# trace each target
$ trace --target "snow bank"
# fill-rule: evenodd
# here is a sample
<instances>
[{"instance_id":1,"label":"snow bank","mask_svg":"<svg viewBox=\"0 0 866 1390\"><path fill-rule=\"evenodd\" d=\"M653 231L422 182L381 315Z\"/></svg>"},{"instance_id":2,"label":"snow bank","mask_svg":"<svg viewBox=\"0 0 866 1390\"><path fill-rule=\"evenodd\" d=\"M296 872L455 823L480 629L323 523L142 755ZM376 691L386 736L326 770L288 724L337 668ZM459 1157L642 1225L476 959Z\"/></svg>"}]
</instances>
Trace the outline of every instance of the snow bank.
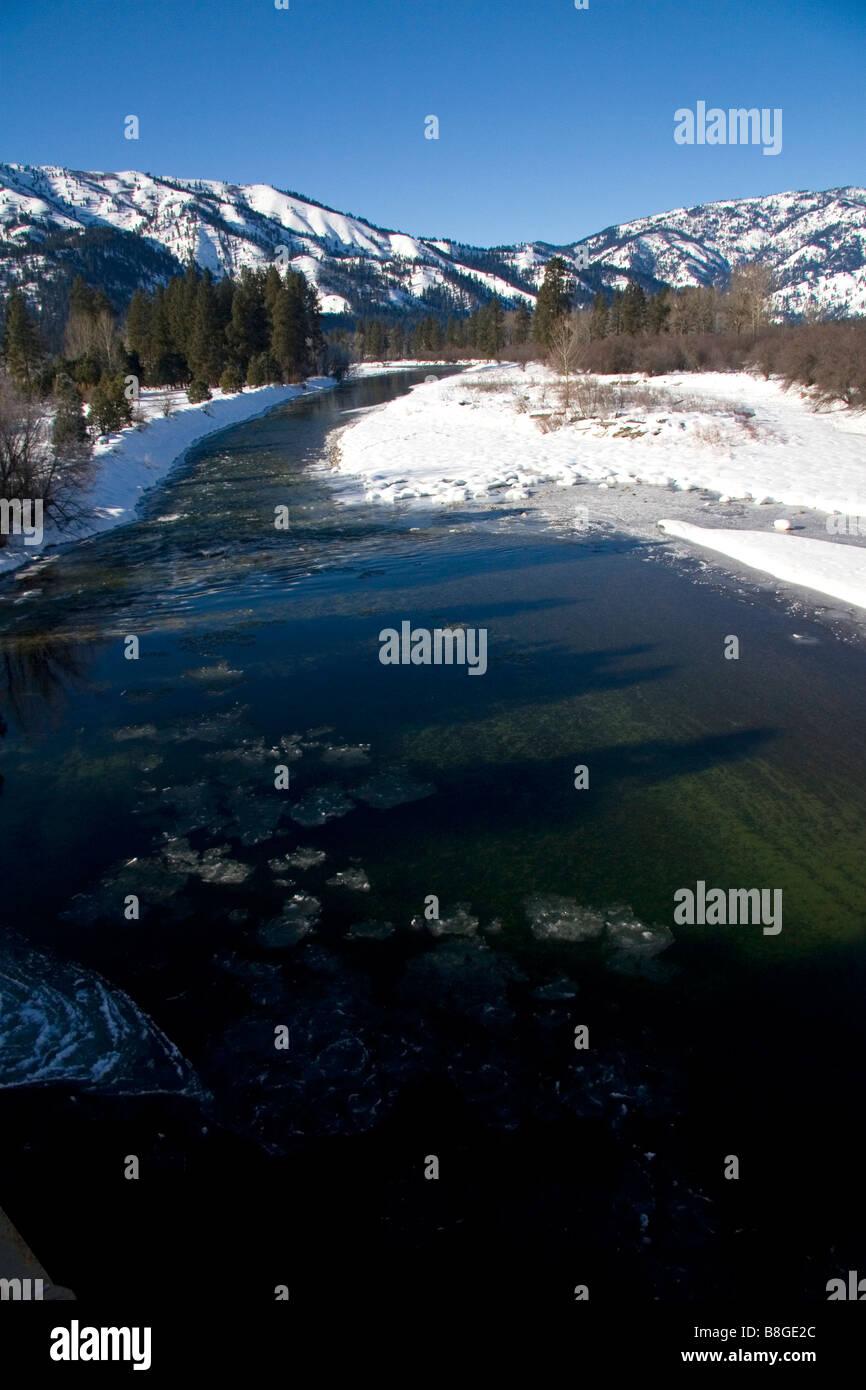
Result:
<instances>
[{"instance_id":1,"label":"snow bank","mask_svg":"<svg viewBox=\"0 0 866 1390\"><path fill-rule=\"evenodd\" d=\"M647 398L616 413L558 426L559 390L554 375L535 365L524 370L508 364L477 369L418 387L346 428L339 438L340 472L358 477L368 501L397 501L423 498L446 504L493 496L521 501L540 482L659 485L681 489L709 489L728 496L866 516L866 419L846 411L815 412L799 392L786 392L779 383L740 373L676 374L637 382Z\"/></svg>"},{"instance_id":2,"label":"snow bank","mask_svg":"<svg viewBox=\"0 0 866 1390\"><path fill-rule=\"evenodd\" d=\"M93 451L94 471L89 490L82 500L89 510L82 520L60 532L47 526L40 546L26 545L16 536L0 551L0 573L13 569L38 555L46 546L66 543L133 521L143 493L164 478L194 443L229 426L251 419L309 390L324 390L336 384L332 378L322 377L309 379L304 385L268 386L227 395L215 388L212 401L191 405L184 391L143 391L139 405L147 420L145 427L130 427L98 441ZM166 417L162 410L167 401L173 412Z\"/></svg>"},{"instance_id":3,"label":"snow bank","mask_svg":"<svg viewBox=\"0 0 866 1390\"><path fill-rule=\"evenodd\" d=\"M866 548L782 534L720 528L705 528L677 520L663 519L657 523L667 534L721 553L751 568L862 608L866 608Z\"/></svg>"}]
</instances>

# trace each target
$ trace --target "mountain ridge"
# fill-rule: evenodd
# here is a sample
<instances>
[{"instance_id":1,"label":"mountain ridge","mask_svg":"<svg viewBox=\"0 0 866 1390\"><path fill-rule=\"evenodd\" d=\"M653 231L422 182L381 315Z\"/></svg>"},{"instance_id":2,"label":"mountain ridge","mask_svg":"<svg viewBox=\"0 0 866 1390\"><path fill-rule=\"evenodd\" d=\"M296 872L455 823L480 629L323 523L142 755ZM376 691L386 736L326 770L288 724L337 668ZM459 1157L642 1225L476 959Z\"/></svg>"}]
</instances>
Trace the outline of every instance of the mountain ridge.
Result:
<instances>
[{"instance_id":1,"label":"mountain ridge","mask_svg":"<svg viewBox=\"0 0 866 1390\"><path fill-rule=\"evenodd\" d=\"M176 272L190 257L217 277L276 261L300 271L318 288L324 314L338 318L469 311L496 293L508 307L532 302L549 258L560 254L574 272L577 303L589 303L596 292L620 289L632 278L649 290L726 283L734 266L754 258L766 261L775 272L774 308L778 314L797 318L814 311L833 316L866 314L866 189L851 185L816 192L802 190L681 207L615 224L573 242L558 244L540 240L483 248L443 237L429 238L386 228L301 195L268 185L156 176L134 170L112 172L0 163L0 282L17 282L50 305L52 287L60 295L85 251L97 262L110 258L109 287L119 302L139 283L148 288Z\"/></svg>"}]
</instances>

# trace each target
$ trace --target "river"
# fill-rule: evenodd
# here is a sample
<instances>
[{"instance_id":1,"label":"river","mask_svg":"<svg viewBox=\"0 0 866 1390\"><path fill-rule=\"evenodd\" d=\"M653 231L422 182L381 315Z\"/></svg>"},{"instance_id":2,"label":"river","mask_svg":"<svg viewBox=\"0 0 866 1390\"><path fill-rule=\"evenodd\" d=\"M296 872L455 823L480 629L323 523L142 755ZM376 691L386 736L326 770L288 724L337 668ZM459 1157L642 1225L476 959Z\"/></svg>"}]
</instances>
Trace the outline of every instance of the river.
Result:
<instances>
[{"instance_id":1,"label":"river","mask_svg":"<svg viewBox=\"0 0 866 1390\"><path fill-rule=\"evenodd\" d=\"M0 1199L54 1278L84 1296L115 1286L177 1297L192 1276L257 1297L281 1281L312 1303L378 1266L417 1280L538 1282L567 1303L577 1282L610 1299L765 1296L823 1298L826 1280L863 1262L857 1105L863 1047L866 755L863 727L864 651L759 592L694 579L634 536L569 532L531 504L429 511L353 503L325 448L330 431L424 379L425 371L367 378L301 399L203 442L145 503L140 519L1 584L0 855L9 976L30 993L31 1016L2 1033ZM378 633L407 621L428 629L459 624L487 631L488 669L381 664ZM674 925L674 892L708 886L782 890L784 927ZM138 1156L142 1179L123 1182L126 1156ZM739 660L723 655L730 634L739 637ZM288 507L289 529L274 527L276 507Z\"/></svg>"}]
</instances>

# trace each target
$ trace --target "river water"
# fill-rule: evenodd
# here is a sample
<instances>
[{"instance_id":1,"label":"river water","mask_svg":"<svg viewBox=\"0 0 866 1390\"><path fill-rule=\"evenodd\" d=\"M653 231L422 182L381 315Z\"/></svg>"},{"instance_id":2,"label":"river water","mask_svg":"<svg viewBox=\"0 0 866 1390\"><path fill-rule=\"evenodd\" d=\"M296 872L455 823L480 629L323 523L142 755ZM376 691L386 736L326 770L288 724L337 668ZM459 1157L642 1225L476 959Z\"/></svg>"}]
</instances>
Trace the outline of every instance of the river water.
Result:
<instances>
[{"instance_id":1,"label":"river water","mask_svg":"<svg viewBox=\"0 0 866 1390\"><path fill-rule=\"evenodd\" d=\"M556 1302L584 1282L598 1298L823 1297L826 1280L862 1263L859 1087L863 1041L866 762L862 701L865 654L759 592L702 583L629 535L569 532L532 504L430 512L352 504L327 452L329 432L423 379L423 371L367 379L294 402L204 442L145 504L138 523L99 537L0 585L3 734L0 745L5 1012L0 1018L0 1199L54 1278L82 1295L115 1287L187 1297L189 1275L255 1297L283 1282L301 1302L377 1268L402 1279L543 1285ZM378 633L407 619L415 626L486 628L489 669L381 665ZM781 889L784 927L676 925L673 893L701 881L709 887ZM143 1177L124 1183L124 1162L135 1154ZM289 507L289 529L274 528L277 506ZM739 637L739 660L723 656L728 636ZM575 766L586 765L590 786L575 789Z\"/></svg>"}]
</instances>

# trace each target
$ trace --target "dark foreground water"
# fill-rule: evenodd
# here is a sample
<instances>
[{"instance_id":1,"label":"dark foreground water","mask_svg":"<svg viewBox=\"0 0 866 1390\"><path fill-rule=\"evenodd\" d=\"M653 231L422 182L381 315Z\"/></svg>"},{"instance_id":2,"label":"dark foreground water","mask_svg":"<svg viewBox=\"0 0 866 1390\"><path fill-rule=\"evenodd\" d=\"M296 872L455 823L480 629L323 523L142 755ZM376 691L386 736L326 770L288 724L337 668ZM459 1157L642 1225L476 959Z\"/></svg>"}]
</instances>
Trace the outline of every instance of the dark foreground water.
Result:
<instances>
[{"instance_id":1,"label":"dark foreground water","mask_svg":"<svg viewBox=\"0 0 866 1390\"><path fill-rule=\"evenodd\" d=\"M418 378L400 373L295 402L203 445L148 503L143 519L0 587L2 953L0 957L0 1201L56 1281L88 1294L269 1299L285 1283L296 1301L322 1306L360 1286L544 1291L555 1304L586 1283L593 1299L824 1298L826 1281L863 1263L861 1075L864 1044L864 653L799 618L796 630L772 598L694 584L630 538L556 533L533 509L426 514L339 504L323 444L345 411L385 401ZM381 665L377 634L401 623L487 628L489 670ZM674 892L701 879L710 887L782 889L784 927L675 925ZM290 530L273 528L277 505L289 505ZM727 635L739 636L740 660L723 659ZM589 767L589 789L574 789L575 765ZM139 1158L139 1180L123 1178L129 1155Z\"/></svg>"}]
</instances>

